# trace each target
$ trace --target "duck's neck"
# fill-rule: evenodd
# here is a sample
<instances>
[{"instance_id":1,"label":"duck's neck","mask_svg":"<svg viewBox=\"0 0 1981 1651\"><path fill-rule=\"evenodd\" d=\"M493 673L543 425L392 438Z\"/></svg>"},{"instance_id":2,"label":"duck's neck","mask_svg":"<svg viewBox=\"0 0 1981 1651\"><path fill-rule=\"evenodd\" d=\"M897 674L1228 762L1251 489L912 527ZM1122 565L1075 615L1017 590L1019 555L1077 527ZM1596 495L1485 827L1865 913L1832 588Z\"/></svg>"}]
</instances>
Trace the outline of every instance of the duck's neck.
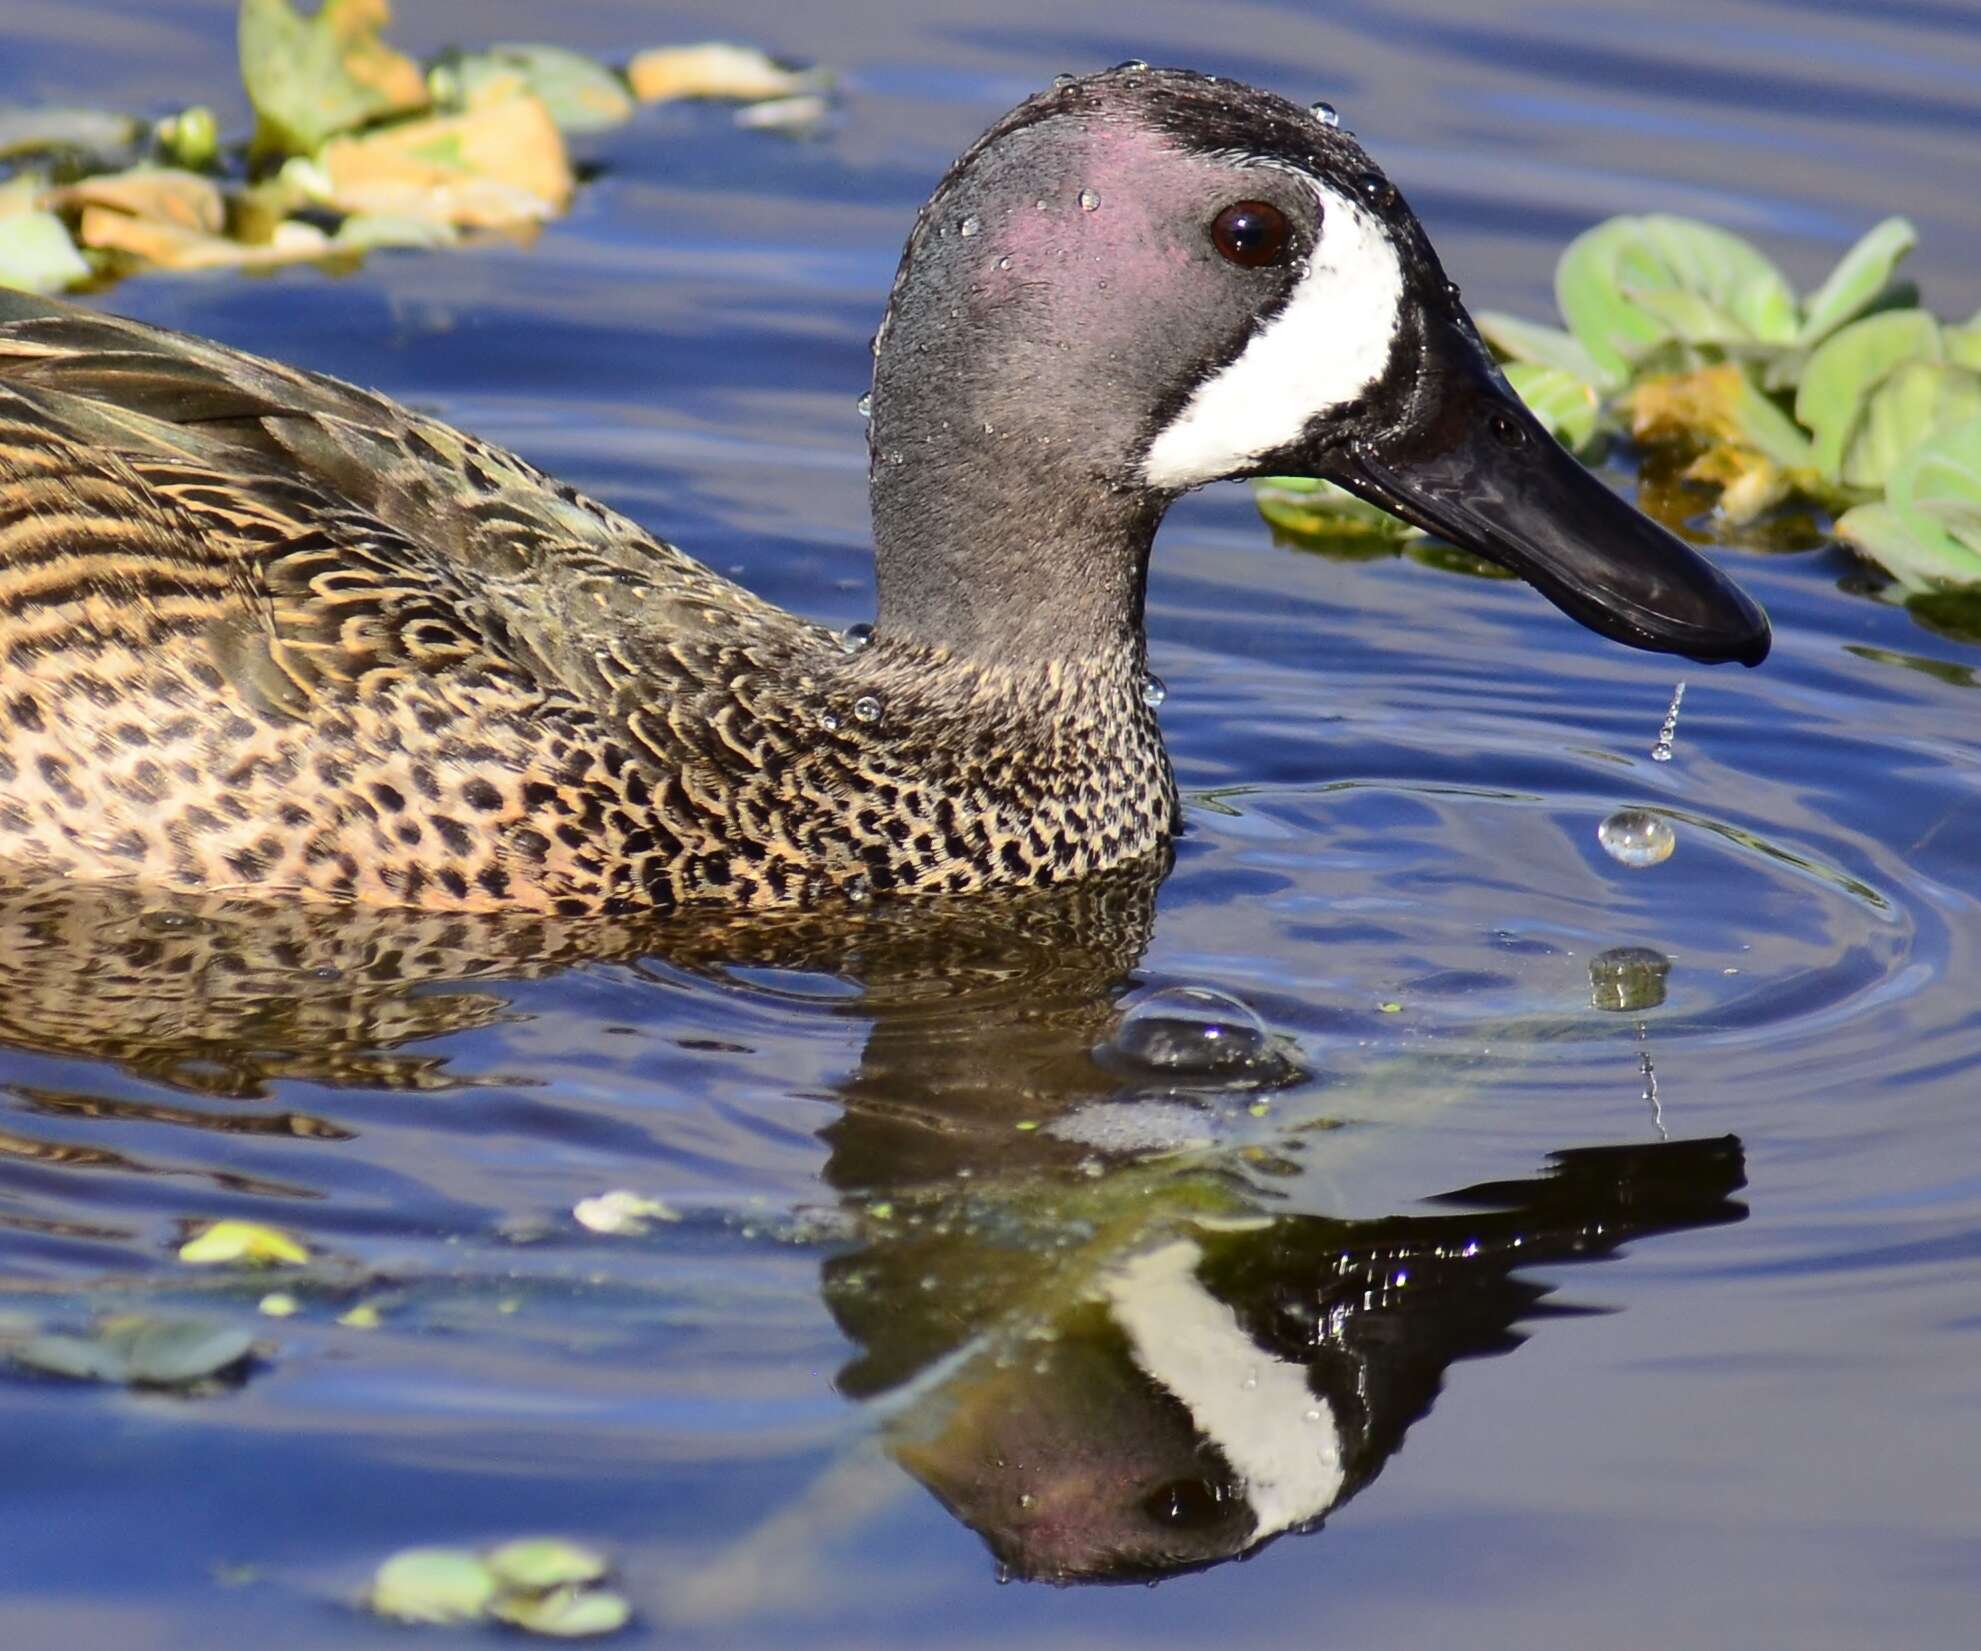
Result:
<instances>
[{"instance_id":1,"label":"duck's neck","mask_svg":"<svg viewBox=\"0 0 1981 1651\"><path fill-rule=\"evenodd\" d=\"M1162 507L1144 491L1117 490L1084 470L1069 439L1046 421L1005 430L966 407L876 409L871 490L877 551L878 631L885 636L1003 667L1082 665L1142 656L1147 562Z\"/></svg>"}]
</instances>

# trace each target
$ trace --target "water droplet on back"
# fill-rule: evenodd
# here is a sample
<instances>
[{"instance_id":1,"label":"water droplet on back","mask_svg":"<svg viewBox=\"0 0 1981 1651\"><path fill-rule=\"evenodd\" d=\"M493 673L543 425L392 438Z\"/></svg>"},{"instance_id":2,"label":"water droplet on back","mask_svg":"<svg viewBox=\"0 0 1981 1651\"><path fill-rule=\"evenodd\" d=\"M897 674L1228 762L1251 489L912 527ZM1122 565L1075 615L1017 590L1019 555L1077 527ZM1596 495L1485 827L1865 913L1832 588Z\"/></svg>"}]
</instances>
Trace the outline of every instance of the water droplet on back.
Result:
<instances>
[{"instance_id":1,"label":"water droplet on back","mask_svg":"<svg viewBox=\"0 0 1981 1651\"><path fill-rule=\"evenodd\" d=\"M873 635L873 626L863 622L848 626L839 634L839 644L842 650L849 655L859 653L871 643Z\"/></svg>"},{"instance_id":2,"label":"water droplet on back","mask_svg":"<svg viewBox=\"0 0 1981 1651\"><path fill-rule=\"evenodd\" d=\"M856 404L860 416L864 419L870 419L872 415L872 396L869 392L861 394Z\"/></svg>"},{"instance_id":3,"label":"water droplet on back","mask_svg":"<svg viewBox=\"0 0 1981 1651\"><path fill-rule=\"evenodd\" d=\"M998 258L996 266L1000 271L1009 270L1012 266L1013 259L1009 255Z\"/></svg>"},{"instance_id":4,"label":"water droplet on back","mask_svg":"<svg viewBox=\"0 0 1981 1651\"><path fill-rule=\"evenodd\" d=\"M1339 127L1339 114L1331 103L1324 101L1317 101L1310 105L1310 113L1322 125L1331 128Z\"/></svg>"},{"instance_id":5,"label":"water droplet on back","mask_svg":"<svg viewBox=\"0 0 1981 1651\"><path fill-rule=\"evenodd\" d=\"M878 697L871 695L863 695L854 702L853 713L857 720L870 725L879 721L883 714L883 705Z\"/></svg>"},{"instance_id":6,"label":"water droplet on back","mask_svg":"<svg viewBox=\"0 0 1981 1651\"><path fill-rule=\"evenodd\" d=\"M1171 986L1142 991L1125 999L1121 1019L1105 1050L1117 1063L1169 1078L1224 1077L1248 1071L1269 1056L1268 1036L1260 1017L1240 1000L1210 988Z\"/></svg>"},{"instance_id":7,"label":"water droplet on back","mask_svg":"<svg viewBox=\"0 0 1981 1651\"><path fill-rule=\"evenodd\" d=\"M1149 67L1148 61L1139 59L1128 59L1114 65L1114 72L1127 72L1146 71Z\"/></svg>"},{"instance_id":8,"label":"water droplet on back","mask_svg":"<svg viewBox=\"0 0 1981 1651\"><path fill-rule=\"evenodd\" d=\"M836 731L840 726L840 718L835 714L829 711L821 714L819 719L820 727L829 732Z\"/></svg>"},{"instance_id":9,"label":"water droplet on back","mask_svg":"<svg viewBox=\"0 0 1981 1651\"><path fill-rule=\"evenodd\" d=\"M1100 203L1100 198L1097 192L1090 188L1083 188L1080 192L1078 198L1079 204L1083 210L1090 212L1097 210Z\"/></svg>"},{"instance_id":10,"label":"water droplet on back","mask_svg":"<svg viewBox=\"0 0 1981 1651\"><path fill-rule=\"evenodd\" d=\"M1604 819L1598 829L1598 841L1606 852L1621 864L1636 869L1654 866L1669 858L1676 847L1675 833L1669 821L1662 816L1640 809L1621 809Z\"/></svg>"},{"instance_id":11,"label":"water droplet on back","mask_svg":"<svg viewBox=\"0 0 1981 1651\"><path fill-rule=\"evenodd\" d=\"M973 214L962 219L959 225L959 234L965 238L973 237L980 233L982 227L980 219Z\"/></svg>"},{"instance_id":12,"label":"water droplet on back","mask_svg":"<svg viewBox=\"0 0 1981 1651\"><path fill-rule=\"evenodd\" d=\"M1151 671L1144 673L1141 692L1144 703L1152 709L1162 706L1167 696L1166 685L1160 677Z\"/></svg>"}]
</instances>

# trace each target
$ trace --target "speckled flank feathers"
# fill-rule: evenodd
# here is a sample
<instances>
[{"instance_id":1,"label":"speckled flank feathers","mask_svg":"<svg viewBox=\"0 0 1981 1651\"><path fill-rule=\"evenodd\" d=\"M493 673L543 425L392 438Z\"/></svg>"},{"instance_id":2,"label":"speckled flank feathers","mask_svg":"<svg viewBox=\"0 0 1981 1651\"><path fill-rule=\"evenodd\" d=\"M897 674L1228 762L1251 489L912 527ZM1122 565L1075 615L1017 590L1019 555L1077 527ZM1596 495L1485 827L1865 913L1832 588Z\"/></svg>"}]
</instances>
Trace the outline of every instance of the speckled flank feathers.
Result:
<instances>
[{"instance_id":1,"label":"speckled flank feathers","mask_svg":"<svg viewBox=\"0 0 1981 1651\"><path fill-rule=\"evenodd\" d=\"M1140 691L1141 649L1010 673L887 639L849 655L833 633L784 613L512 456L365 392L196 340L36 298L0 293L0 857L80 877L458 909L512 906L568 913L665 908L695 902L762 907L890 891L953 891L1070 879L1150 854L1170 833L1175 805L1169 770Z\"/></svg>"}]
</instances>

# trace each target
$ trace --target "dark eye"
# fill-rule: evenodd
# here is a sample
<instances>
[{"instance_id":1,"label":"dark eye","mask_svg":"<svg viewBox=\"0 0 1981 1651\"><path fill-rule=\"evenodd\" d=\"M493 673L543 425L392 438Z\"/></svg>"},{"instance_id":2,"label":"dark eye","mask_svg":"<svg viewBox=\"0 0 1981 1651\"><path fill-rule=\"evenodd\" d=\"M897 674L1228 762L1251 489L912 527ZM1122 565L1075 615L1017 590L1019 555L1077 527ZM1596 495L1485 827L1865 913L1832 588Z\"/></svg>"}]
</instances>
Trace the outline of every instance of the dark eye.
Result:
<instances>
[{"instance_id":1,"label":"dark eye","mask_svg":"<svg viewBox=\"0 0 1981 1651\"><path fill-rule=\"evenodd\" d=\"M1215 249L1228 261L1246 268L1257 268L1277 262L1285 251L1289 240L1289 226L1285 216L1276 206L1260 201L1242 201L1225 207L1212 222L1210 233Z\"/></svg>"}]
</instances>

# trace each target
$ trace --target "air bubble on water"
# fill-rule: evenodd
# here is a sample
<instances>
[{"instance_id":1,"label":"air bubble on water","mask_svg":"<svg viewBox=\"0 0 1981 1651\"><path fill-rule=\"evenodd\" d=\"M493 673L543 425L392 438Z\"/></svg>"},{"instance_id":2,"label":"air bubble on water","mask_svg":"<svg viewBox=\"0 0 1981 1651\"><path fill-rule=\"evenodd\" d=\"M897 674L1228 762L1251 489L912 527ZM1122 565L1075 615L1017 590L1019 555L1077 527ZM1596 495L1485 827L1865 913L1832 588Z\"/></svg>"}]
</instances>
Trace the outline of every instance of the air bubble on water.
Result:
<instances>
[{"instance_id":1,"label":"air bubble on water","mask_svg":"<svg viewBox=\"0 0 1981 1651\"><path fill-rule=\"evenodd\" d=\"M1079 192L1078 199L1080 207L1084 210L1090 212L1096 211L1100 203L1100 198L1097 192L1090 188L1084 188Z\"/></svg>"},{"instance_id":2,"label":"air bubble on water","mask_svg":"<svg viewBox=\"0 0 1981 1651\"><path fill-rule=\"evenodd\" d=\"M1152 1074L1174 1078L1224 1077L1244 1073L1269 1058L1269 1038L1261 1018L1236 997L1206 987L1167 986L1134 993L1126 1000L1114 1035L1104 1047L1115 1063Z\"/></svg>"},{"instance_id":3,"label":"air bubble on water","mask_svg":"<svg viewBox=\"0 0 1981 1651\"><path fill-rule=\"evenodd\" d=\"M1310 105L1310 114L1325 127L1334 128L1339 126L1339 115L1334 106L1326 101L1317 101Z\"/></svg>"},{"instance_id":4,"label":"air bubble on water","mask_svg":"<svg viewBox=\"0 0 1981 1651\"><path fill-rule=\"evenodd\" d=\"M870 419L872 415L872 396L870 391L860 396L856 404L859 415L864 419Z\"/></svg>"},{"instance_id":5,"label":"air bubble on water","mask_svg":"<svg viewBox=\"0 0 1981 1651\"><path fill-rule=\"evenodd\" d=\"M979 234L982 227L980 218L974 215L963 217L959 225L959 232L962 237L967 238L973 237Z\"/></svg>"},{"instance_id":6,"label":"air bubble on water","mask_svg":"<svg viewBox=\"0 0 1981 1651\"><path fill-rule=\"evenodd\" d=\"M1637 870L1657 865L1670 857L1676 845L1675 833L1669 821L1662 816L1642 809L1620 809L1603 820L1597 831L1598 840L1605 852L1621 864Z\"/></svg>"},{"instance_id":7,"label":"air bubble on water","mask_svg":"<svg viewBox=\"0 0 1981 1651\"><path fill-rule=\"evenodd\" d=\"M878 722L883 714L883 705L878 697L871 695L864 695L856 699L853 706L853 714L861 723L870 724Z\"/></svg>"},{"instance_id":8,"label":"air bubble on water","mask_svg":"<svg viewBox=\"0 0 1981 1651\"><path fill-rule=\"evenodd\" d=\"M1145 704L1152 709L1159 707L1166 701L1167 689L1163 679L1153 672L1145 672L1142 679L1141 696Z\"/></svg>"},{"instance_id":9,"label":"air bubble on water","mask_svg":"<svg viewBox=\"0 0 1981 1651\"><path fill-rule=\"evenodd\" d=\"M850 625L839 633L838 642L842 651L850 655L859 653L871 644L873 636L873 625L862 622Z\"/></svg>"},{"instance_id":10,"label":"air bubble on water","mask_svg":"<svg viewBox=\"0 0 1981 1651\"><path fill-rule=\"evenodd\" d=\"M1665 719L1651 753L1652 759L1659 762L1672 761L1674 740L1682 702L1686 689L1686 681L1680 680L1675 687Z\"/></svg>"}]
</instances>

